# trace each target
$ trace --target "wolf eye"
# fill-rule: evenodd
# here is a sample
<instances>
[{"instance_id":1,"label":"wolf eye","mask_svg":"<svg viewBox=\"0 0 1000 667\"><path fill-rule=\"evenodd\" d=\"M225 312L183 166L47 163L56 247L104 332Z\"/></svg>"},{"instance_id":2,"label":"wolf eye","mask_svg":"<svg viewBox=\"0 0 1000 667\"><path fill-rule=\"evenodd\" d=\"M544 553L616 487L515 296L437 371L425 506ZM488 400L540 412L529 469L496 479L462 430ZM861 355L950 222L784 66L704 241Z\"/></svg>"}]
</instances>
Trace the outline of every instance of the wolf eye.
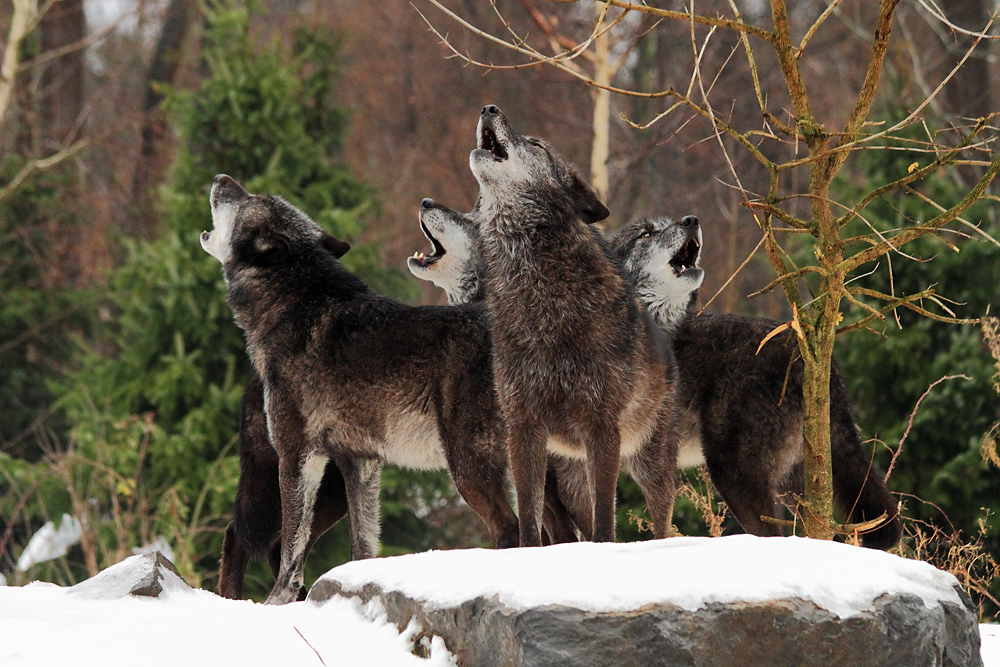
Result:
<instances>
[{"instance_id":1,"label":"wolf eye","mask_svg":"<svg viewBox=\"0 0 1000 667\"><path fill-rule=\"evenodd\" d=\"M641 232L641 234L636 238L639 239L643 239L651 237L652 233L648 230Z\"/></svg>"}]
</instances>

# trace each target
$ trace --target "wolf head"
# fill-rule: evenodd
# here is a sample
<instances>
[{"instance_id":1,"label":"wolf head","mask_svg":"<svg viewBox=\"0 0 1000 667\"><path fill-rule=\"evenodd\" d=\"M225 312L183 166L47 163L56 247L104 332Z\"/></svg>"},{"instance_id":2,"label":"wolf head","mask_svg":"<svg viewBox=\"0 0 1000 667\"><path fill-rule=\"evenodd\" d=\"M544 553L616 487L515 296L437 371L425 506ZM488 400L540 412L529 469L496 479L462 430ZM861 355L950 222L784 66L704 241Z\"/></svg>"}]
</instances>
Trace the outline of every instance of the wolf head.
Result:
<instances>
[{"instance_id":1,"label":"wolf head","mask_svg":"<svg viewBox=\"0 0 1000 667\"><path fill-rule=\"evenodd\" d=\"M478 230L471 218L436 202L426 197L421 203L418 215L421 230L431 244L431 254L417 253L407 259L407 267L415 277L432 282L446 292L449 304L454 305L479 300L483 298L483 262L477 248Z\"/></svg>"},{"instance_id":2,"label":"wolf head","mask_svg":"<svg viewBox=\"0 0 1000 667\"><path fill-rule=\"evenodd\" d=\"M696 300L697 292L704 279L704 271L699 265L702 242L702 232L696 216L685 216L678 223L664 217L639 220L625 225L609 238L609 250L621 263L627 282L635 287L636 295L646 306L661 328L670 333L681 323Z\"/></svg>"},{"instance_id":3,"label":"wolf head","mask_svg":"<svg viewBox=\"0 0 1000 667\"><path fill-rule=\"evenodd\" d=\"M482 110L477 129L477 148L470 153L470 167L480 185L480 194L485 207L494 207L501 202L551 202L562 210L568 205L584 222L589 224L605 219L611 213L570 165L541 140L523 136L516 132L496 105L487 105Z\"/></svg>"},{"instance_id":4,"label":"wolf head","mask_svg":"<svg viewBox=\"0 0 1000 667\"><path fill-rule=\"evenodd\" d=\"M200 239L203 249L221 262L228 281L237 266L244 268L277 266L292 263L306 248L319 246L338 259L350 249L349 244L326 233L303 213L279 197L270 195L253 195L231 177L221 174L215 177L210 196L213 225L213 231L202 231Z\"/></svg>"}]
</instances>

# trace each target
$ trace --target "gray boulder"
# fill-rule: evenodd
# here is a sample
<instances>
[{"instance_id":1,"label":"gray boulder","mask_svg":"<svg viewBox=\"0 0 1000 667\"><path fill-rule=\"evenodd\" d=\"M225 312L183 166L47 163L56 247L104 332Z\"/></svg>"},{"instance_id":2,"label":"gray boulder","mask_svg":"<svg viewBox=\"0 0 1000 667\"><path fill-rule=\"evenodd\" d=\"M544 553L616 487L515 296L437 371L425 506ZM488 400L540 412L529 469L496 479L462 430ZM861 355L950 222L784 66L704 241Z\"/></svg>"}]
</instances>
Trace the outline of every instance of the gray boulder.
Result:
<instances>
[{"instance_id":1,"label":"gray boulder","mask_svg":"<svg viewBox=\"0 0 1000 667\"><path fill-rule=\"evenodd\" d=\"M537 602L537 586L524 605L510 592L518 586L518 568L531 568L530 560L506 569L497 566L497 552L484 552L482 559L494 567L480 567L475 554L469 554L468 565L497 588L491 595L487 583L461 601L455 591L470 584L452 551L448 568L436 569L433 559L443 553L347 564L331 571L312 587L308 599L319 604L335 596L360 599L370 617L384 617L402 630L415 621L415 652L433 636L441 636L461 666L607 666L611 665L776 666L887 665L913 667L981 665L979 626L970 601L953 577L928 566L887 555L886 581L912 568L915 593L896 590L875 595L861 603L845 584L845 596L858 608L847 611L830 600L828 591L808 600L809 581L799 587L804 594L767 599L729 599L712 591L713 577L702 578L706 601L701 604L679 595L676 603L657 591L661 578L671 578L669 557L655 571L624 567L613 574L628 591L631 579L647 580L650 596L665 598L632 608L595 609L593 605L564 604L555 595L551 604ZM597 599L611 599L597 577L578 576L573 571L587 572L586 552L577 549L562 569L578 579L574 599L578 599L580 585L602 590ZM425 568L440 580L436 587L421 575ZM705 557L706 569L718 568L716 559ZM525 558L520 553L534 550L511 550L510 558ZM450 570L461 583L450 589ZM684 572L675 576L699 578L699 572ZM754 568L734 557L734 567ZM558 580L565 573L553 568L551 578ZM868 550L857 549L859 558L869 557ZM784 591L781 581L772 588ZM939 593L936 602L928 590Z\"/></svg>"}]
</instances>

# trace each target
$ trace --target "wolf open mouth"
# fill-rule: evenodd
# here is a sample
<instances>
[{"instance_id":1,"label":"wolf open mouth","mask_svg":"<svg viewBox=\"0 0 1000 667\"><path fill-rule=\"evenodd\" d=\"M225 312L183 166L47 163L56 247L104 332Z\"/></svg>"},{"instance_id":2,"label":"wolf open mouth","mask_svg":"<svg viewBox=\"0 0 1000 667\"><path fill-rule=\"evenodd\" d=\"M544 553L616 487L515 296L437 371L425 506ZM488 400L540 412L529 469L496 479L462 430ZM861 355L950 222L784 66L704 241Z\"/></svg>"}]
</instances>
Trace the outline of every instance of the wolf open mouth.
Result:
<instances>
[{"instance_id":1,"label":"wolf open mouth","mask_svg":"<svg viewBox=\"0 0 1000 667\"><path fill-rule=\"evenodd\" d=\"M422 220L419 220L420 227L426 238L431 242L432 248L432 252L429 256L419 252L413 254L411 259L415 260L421 267L426 268L439 260L446 254L446 250L436 238L431 233Z\"/></svg>"},{"instance_id":2,"label":"wolf open mouth","mask_svg":"<svg viewBox=\"0 0 1000 667\"><path fill-rule=\"evenodd\" d=\"M699 257L700 245L695 237L688 240L674 256L669 263L675 274L679 276L688 270L694 268Z\"/></svg>"},{"instance_id":3,"label":"wolf open mouth","mask_svg":"<svg viewBox=\"0 0 1000 667\"><path fill-rule=\"evenodd\" d=\"M484 127L480 136L479 147L490 152L498 162L505 160L508 156L507 152L498 139L494 131L490 128Z\"/></svg>"}]
</instances>

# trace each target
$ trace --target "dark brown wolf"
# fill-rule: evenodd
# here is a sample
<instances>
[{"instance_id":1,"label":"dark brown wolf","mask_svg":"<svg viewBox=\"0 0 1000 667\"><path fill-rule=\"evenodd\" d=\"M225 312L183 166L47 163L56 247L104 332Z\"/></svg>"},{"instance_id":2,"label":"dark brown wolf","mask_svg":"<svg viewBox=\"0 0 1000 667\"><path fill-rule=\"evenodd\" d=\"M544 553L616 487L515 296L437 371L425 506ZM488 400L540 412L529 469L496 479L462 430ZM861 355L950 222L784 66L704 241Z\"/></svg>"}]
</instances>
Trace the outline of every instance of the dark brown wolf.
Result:
<instances>
[{"instance_id":1,"label":"dark brown wolf","mask_svg":"<svg viewBox=\"0 0 1000 667\"><path fill-rule=\"evenodd\" d=\"M785 491L802 492L803 420L802 364L794 334L778 334L758 350L759 344L781 324L771 320L730 315L692 314L704 273L699 267L701 232L697 219L690 215L675 223L667 218L644 219L624 226L609 239L609 247L622 263L626 276L662 327L671 334L681 376L682 432L679 459L681 467L706 462L714 485L746 532L758 535L781 535L780 527L761 518L778 516L777 497ZM859 430L851 416L849 399L840 369L834 361L830 385L831 449L835 505L848 522L857 524L886 516L884 523L859 535L862 546L889 550L899 542L901 526L896 503L860 439Z\"/></svg>"},{"instance_id":2,"label":"dark brown wolf","mask_svg":"<svg viewBox=\"0 0 1000 667\"><path fill-rule=\"evenodd\" d=\"M482 250L487 269L486 302L492 320L494 376L504 421L520 521L520 544L526 546L540 545L547 451L585 461L594 512L593 539L604 542L614 540L614 507L617 479L622 460L644 491L657 538L668 534L675 490L676 436L675 382L671 382L672 358L663 334L637 303L614 263L606 255L590 225L610 213L572 167L542 141L518 134L495 105L483 108L477 130L477 148L470 154L470 166L481 187L476 217L481 226Z\"/></svg>"},{"instance_id":3,"label":"dark brown wolf","mask_svg":"<svg viewBox=\"0 0 1000 667\"><path fill-rule=\"evenodd\" d=\"M484 520L497 547L517 544L517 520L506 497L506 457L501 443L500 423L490 377L492 366L488 324L482 309L475 307L411 307L377 294L337 261L349 246L324 232L303 213L277 197L251 194L231 178L220 174L210 193L214 231L202 233L202 246L223 263L228 302L247 339L248 355L262 380L268 432L279 459L278 476L282 510L280 571L268 602L285 603L300 596L304 555L311 539L314 506L329 460L334 460L343 475L351 523L352 558L374 556L378 503L378 463L384 461L407 467L436 468L448 466L461 495Z\"/></svg>"}]
</instances>

